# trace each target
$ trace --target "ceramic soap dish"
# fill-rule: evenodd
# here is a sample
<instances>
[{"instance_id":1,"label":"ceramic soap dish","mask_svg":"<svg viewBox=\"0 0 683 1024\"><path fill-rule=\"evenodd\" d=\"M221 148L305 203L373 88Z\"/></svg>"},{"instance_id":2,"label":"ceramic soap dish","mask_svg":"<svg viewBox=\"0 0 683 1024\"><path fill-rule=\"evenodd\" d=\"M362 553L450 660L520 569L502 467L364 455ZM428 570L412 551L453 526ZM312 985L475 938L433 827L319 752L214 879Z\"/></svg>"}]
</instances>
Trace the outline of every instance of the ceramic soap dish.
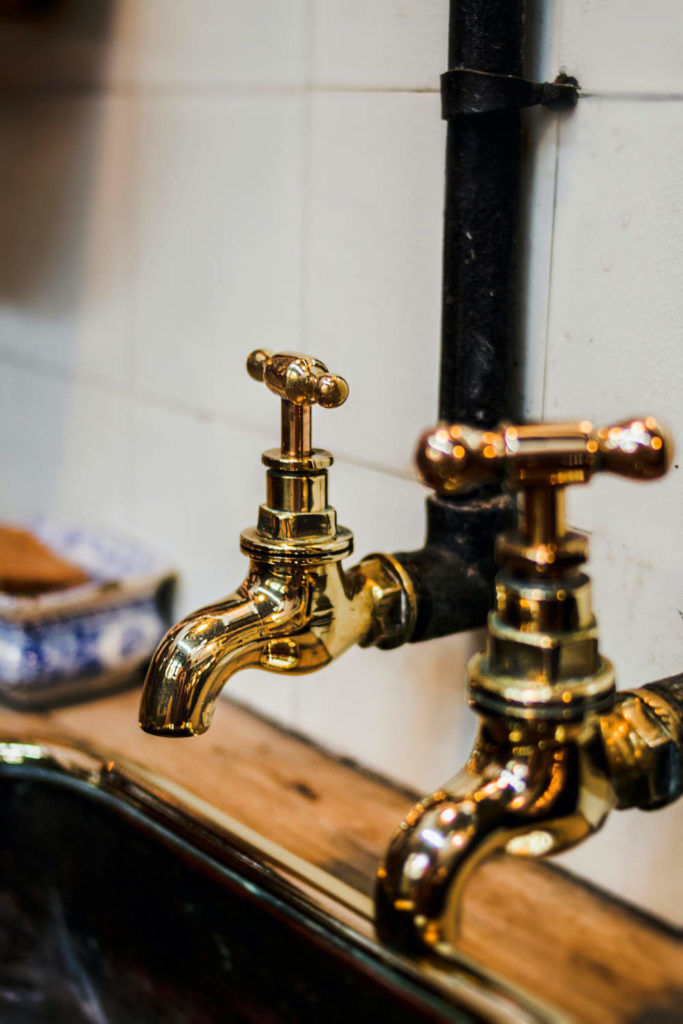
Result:
<instances>
[{"instance_id":1,"label":"ceramic soap dish","mask_svg":"<svg viewBox=\"0 0 683 1024\"><path fill-rule=\"evenodd\" d=\"M176 575L153 551L130 539L108 530L68 526L44 520L33 520L25 525L37 539L58 555L84 570L88 577L87 583L35 596L21 596L0 592L0 700L23 709L45 708L52 705L86 699L138 682L154 649L172 621L172 604Z\"/></svg>"}]
</instances>

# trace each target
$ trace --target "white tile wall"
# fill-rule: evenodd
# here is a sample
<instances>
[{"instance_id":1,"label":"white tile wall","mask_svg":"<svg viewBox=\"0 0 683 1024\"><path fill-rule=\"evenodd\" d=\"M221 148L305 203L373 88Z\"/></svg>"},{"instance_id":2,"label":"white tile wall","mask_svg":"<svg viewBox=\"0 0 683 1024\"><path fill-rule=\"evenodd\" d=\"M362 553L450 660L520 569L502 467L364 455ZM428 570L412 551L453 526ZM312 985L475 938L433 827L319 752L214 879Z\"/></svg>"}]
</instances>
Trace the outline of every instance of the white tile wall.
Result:
<instances>
[{"instance_id":1,"label":"white tile wall","mask_svg":"<svg viewBox=\"0 0 683 1024\"><path fill-rule=\"evenodd\" d=\"M2 515L12 518L41 513L66 520L130 529L133 509L131 502L131 400L125 396L13 365L4 360L0 376L2 421L1 427L0 474L2 481Z\"/></svg>"},{"instance_id":2,"label":"white tile wall","mask_svg":"<svg viewBox=\"0 0 683 1024\"><path fill-rule=\"evenodd\" d=\"M312 0L312 81L315 87L362 90L439 91L439 74L446 69L448 4L438 0L407 3L401 0Z\"/></svg>"},{"instance_id":3,"label":"white tile wall","mask_svg":"<svg viewBox=\"0 0 683 1024\"><path fill-rule=\"evenodd\" d=\"M683 295L679 286L683 253L683 103L612 102L586 99L562 126L553 253L544 415L557 418L581 415L605 423L641 413L658 414L678 438L683 438L683 383L679 326L683 321ZM645 486L617 480L601 480L571 497L576 520L591 531L597 607L602 622L604 647L622 662L621 679L624 685L681 671L683 576L679 557L683 502L683 475L677 461L666 481Z\"/></svg>"},{"instance_id":4,"label":"white tile wall","mask_svg":"<svg viewBox=\"0 0 683 1024\"><path fill-rule=\"evenodd\" d=\"M184 573L178 613L224 595L241 581L246 564L238 548L239 530L252 522L265 485L258 456L278 435L278 405L242 368L247 351L259 345L313 351L351 380L351 399L341 410L317 413L316 440L337 452L330 488L342 522L355 529L358 552L415 548L423 542L423 492L412 478L411 451L417 434L436 414L444 134L436 91L446 59L447 0L290 0L112 3L98 20L80 0L69 0L55 35L33 23L0 25L1 82L22 86L0 104L0 511L6 517L35 511L125 527L170 553ZM616 417L642 409L662 415L683 438L681 320L683 149L680 103L680 81L681 10L674 1L529 0L542 24L527 63L532 74L551 78L562 62L592 95L562 119L539 110L526 117L533 173L528 190L525 401L528 415ZM231 694L336 750L418 788L429 789L454 773L467 753L475 723L463 700L464 665L481 637L466 635L387 652L354 650L323 673L297 679L246 671L232 683ZM602 480L573 498L571 519L592 531L594 586L605 651L615 660L623 686L683 669L680 525L683 479L677 469L666 483L649 486ZM613 815L604 832L565 859L575 870L674 920L683 916L674 888L680 876L681 809Z\"/></svg>"},{"instance_id":5,"label":"white tile wall","mask_svg":"<svg viewBox=\"0 0 683 1024\"><path fill-rule=\"evenodd\" d=\"M563 52L582 54L583 63L569 64L585 88L627 93L642 90L649 94L642 99L586 98L559 125L549 288L546 303L548 322L545 353L541 346L530 348L530 408L538 412L538 381L542 381L541 413L548 418L586 416L604 424L641 412L658 414L679 441L683 436L683 362L679 338L683 309L679 281L683 265L683 101L653 102L652 91L677 86L674 78L665 78L670 45L659 37L677 33L678 7L656 3L639 19L635 4L564 4ZM666 481L642 485L616 479L602 479L570 496L570 519L591 532L591 573L603 652L614 661L622 688L681 672L683 647L683 575L682 570L683 479L677 458ZM559 858L564 865L679 923L683 920L683 885L678 867L683 841L683 814L677 805L649 816L636 811L611 816L602 832L589 843ZM635 47L638 32L645 57L638 73L633 68L620 76L606 37L611 32L620 45ZM568 26L586 32L584 48L566 31ZM656 68L651 55L656 48L664 65ZM539 228L531 249L538 252Z\"/></svg>"},{"instance_id":6,"label":"white tile wall","mask_svg":"<svg viewBox=\"0 0 683 1024\"><path fill-rule=\"evenodd\" d=\"M302 99L295 96L236 96L220 94L205 96L144 95L138 102L136 128L134 259L136 268L132 335L135 352L135 383L138 388L235 421L261 426L268 412L277 416L263 389L249 383L243 370L247 352L259 346L280 349L296 348L300 338L302 224L303 220Z\"/></svg>"},{"instance_id":7,"label":"white tile wall","mask_svg":"<svg viewBox=\"0 0 683 1024\"><path fill-rule=\"evenodd\" d=\"M30 354L44 366L71 371L122 385L130 380L131 369L128 321L130 302L130 238L131 102L125 96L81 94L73 96L26 95L0 100L0 302L0 347L17 353Z\"/></svg>"},{"instance_id":8,"label":"white tile wall","mask_svg":"<svg viewBox=\"0 0 683 1024\"><path fill-rule=\"evenodd\" d=\"M530 109L525 120L526 142L523 159L524 167L521 217L527 228L520 247L520 273L522 293L520 305L521 329L526 342L521 377L521 401L518 405L527 419L542 419L546 368L546 340L548 324L556 195L558 136L562 119L568 115L554 115L542 108Z\"/></svg>"},{"instance_id":9,"label":"white tile wall","mask_svg":"<svg viewBox=\"0 0 683 1024\"><path fill-rule=\"evenodd\" d=\"M125 0L135 26L135 80L145 86L163 86L174 90L202 87L208 90L228 87L253 88L294 87L303 84L306 68L307 22L307 0L250 0L236 3L223 0L194 0L190 5L183 0Z\"/></svg>"},{"instance_id":10,"label":"white tile wall","mask_svg":"<svg viewBox=\"0 0 683 1024\"><path fill-rule=\"evenodd\" d=\"M665 95L683 93L683 63L681 59L681 45L683 38L683 6L676 0L651 0L647 4L636 0L554 0L560 9L561 25L561 43L559 53L561 64L579 79L583 90L590 93Z\"/></svg>"},{"instance_id":11,"label":"white tile wall","mask_svg":"<svg viewBox=\"0 0 683 1024\"><path fill-rule=\"evenodd\" d=\"M179 596L178 615L185 614L202 604L226 595L236 588L244 579L247 563L239 550L239 530L252 524L257 506L264 496L265 489L261 467L259 440L252 434L181 411L154 406L145 401L135 403L131 418L133 440L132 463L130 467L134 509L132 524L139 535L152 538L181 566L193 566L191 574L185 573Z\"/></svg>"},{"instance_id":12,"label":"white tile wall","mask_svg":"<svg viewBox=\"0 0 683 1024\"><path fill-rule=\"evenodd\" d=\"M443 156L444 138L437 95L347 92L312 96L310 121L311 141L305 281L305 348L321 353L333 369L349 377L353 395L346 407L324 418L325 444L355 460L410 474L415 437L432 422L437 401L440 306L440 271L443 198Z\"/></svg>"},{"instance_id":13,"label":"white tile wall","mask_svg":"<svg viewBox=\"0 0 683 1024\"><path fill-rule=\"evenodd\" d=\"M453 750L460 737L468 737L473 723L461 695L467 658L473 653L471 636L460 636L422 646L407 647L391 652L354 649L320 673L299 679L297 726L334 750L352 757L376 770L419 788L438 785L453 772ZM379 550L404 550L422 545L424 526L424 489L417 483L340 460L332 469L330 496L339 512L340 522L354 530L357 555Z\"/></svg>"}]
</instances>

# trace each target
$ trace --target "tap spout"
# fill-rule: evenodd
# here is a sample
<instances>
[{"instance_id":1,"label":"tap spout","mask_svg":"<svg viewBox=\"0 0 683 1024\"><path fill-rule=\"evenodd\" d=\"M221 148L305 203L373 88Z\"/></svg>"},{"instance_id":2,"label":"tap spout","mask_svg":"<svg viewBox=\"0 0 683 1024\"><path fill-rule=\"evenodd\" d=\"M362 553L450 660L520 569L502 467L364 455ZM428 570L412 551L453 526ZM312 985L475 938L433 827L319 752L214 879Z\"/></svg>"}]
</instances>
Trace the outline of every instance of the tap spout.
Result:
<instances>
[{"instance_id":1,"label":"tap spout","mask_svg":"<svg viewBox=\"0 0 683 1024\"><path fill-rule=\"evenodd\" d=\"M231 675L242 668L253 667L281 673L304 674L321 668L355 644L393 647L409 635L414 621L415 598L400 566L389 555L371 555L345 572L338 561L304 562L251 559L249 574L240 588L223 601L200 609L173 627L159 644L150 663L140 705L139 723L142 729L150 734L174 737L198 735L209 729L219 694Z\"/></svg>"},{"instance_id":2,"label":"tap spout","mask_svg":"<svg viewBox=\"0 0 683 1024\"><path fill-rule=\"evenodd\" d=\"M377 875L376 900L378 934L385 941L414 951L427 946L439 952L456 944L460 931L463 893L476 867L496 853L540 857L569 848L599 828L616 800L606 772L597 718L579 727L516 723L511 727L500 721L485 720L467 766L446 785L414 805L395 835Z\"/></svg>"},{"instance_id":3,"label":"tap spout","mask_svg":"<svg viewBox=\"0 0 683 1024\"><path fill-rule=\"evenodd\" d=\"M286 670L295 656L286 643L279 651L278 638L297 632L306 620L310 594L306 581L288 574L261 571L253 562L250 572L244 583L224 601L203 608L182 620L169 631L156 649L149 666L141 701L139 719L141 728L150 734L175 737L199 735L209 728L220 692L230 677L238 670L256 666Z\"/></svg>"}]
</instances>

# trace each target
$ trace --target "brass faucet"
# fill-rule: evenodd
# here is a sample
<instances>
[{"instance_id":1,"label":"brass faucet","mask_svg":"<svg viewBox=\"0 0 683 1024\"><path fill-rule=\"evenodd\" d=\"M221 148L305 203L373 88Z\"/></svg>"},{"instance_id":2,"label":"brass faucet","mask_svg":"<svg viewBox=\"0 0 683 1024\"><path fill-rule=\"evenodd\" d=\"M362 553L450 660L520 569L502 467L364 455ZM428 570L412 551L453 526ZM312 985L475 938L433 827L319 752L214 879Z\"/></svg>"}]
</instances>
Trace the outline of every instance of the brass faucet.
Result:
<instances>
[{"instance_id":1,"label":"brass faucet","mask_svg":"<svg viewBox=\"0 0 683 1024\"><path fill-rule=\"evenodd\" d=\"M587 538L566 528L564 502L567 485L586 483L597 470L648 481L664 475L671 460L671 443L653 417L596 430L589 422L504 426L492 431L442 425L422 439L417 456L422 478L442 496L464 491L476 484L498 477L518 496L518 530L499 535L495 552L501 569L496 580L496 606L489 616L487 648L468 665L469 702L482 718L479 734L465 769L411 809L395 835L379 870L376 891L377 926L381 937L394 944L446 953L458 940L463 892L476 867L497 852L537 858L572 847L597 830L612 808L659 807L679 796L683 771L683 693L657 686L616 694L612 664L600 654L588 576L580 570L587 557Z\"/></svg>"},{"instance_id":2,"label":"brass faucet","mask_svg":"<svg viewBox=\"0 0 683 1024\"><path fill-rule=\"evenodd\" d=\"M353 551L353 534L337 524L336 511L328 503L327 471L334 460L329 452L312 447L311 424L312 405L334 408L345 402L349 390L344 378L330 374L322 362L306 355L255 350L246 361L250 377L263 383L281 399L281 447L263 453L266 475L266 501L259 509L257 526L241 533L241 550L251 559L246 579L232 595L218 603L202 608L173 627L159 644L149 667L140 706L140 726L148 733L167 736L192 736L208 730L220 691L234 671L252 666L274 672L307 673L323 667L354 644L387 648L398 646L410 637L416 618L416 595L411 579L395 557L382 554L370 555L346 571L340 561Z\"/></svg>"}]
</instances>

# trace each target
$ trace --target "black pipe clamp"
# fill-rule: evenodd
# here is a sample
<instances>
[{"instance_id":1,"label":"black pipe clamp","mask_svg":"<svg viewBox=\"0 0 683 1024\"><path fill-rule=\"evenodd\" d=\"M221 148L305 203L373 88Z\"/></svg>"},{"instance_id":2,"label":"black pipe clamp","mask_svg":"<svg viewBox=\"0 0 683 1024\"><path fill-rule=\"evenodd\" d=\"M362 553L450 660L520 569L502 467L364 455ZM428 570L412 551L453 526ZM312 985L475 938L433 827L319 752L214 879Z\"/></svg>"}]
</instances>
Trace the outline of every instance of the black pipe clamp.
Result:
<instances>
[{"instance_id":1,"label":"black pipe clamp","mask_svg":"<svg viewBox=\"0 0 683 1024\"><path fill-rule=\"evenodd\" d=\"M465 68L454 68L441 75L442 118L446 120L468 115L520 110L528 106L542 105L554 110L568 109L576 105L579 93L577 79L562 73L551 83L537 83L515 76L489 73Z\"/></svg>"}]
</instances>

